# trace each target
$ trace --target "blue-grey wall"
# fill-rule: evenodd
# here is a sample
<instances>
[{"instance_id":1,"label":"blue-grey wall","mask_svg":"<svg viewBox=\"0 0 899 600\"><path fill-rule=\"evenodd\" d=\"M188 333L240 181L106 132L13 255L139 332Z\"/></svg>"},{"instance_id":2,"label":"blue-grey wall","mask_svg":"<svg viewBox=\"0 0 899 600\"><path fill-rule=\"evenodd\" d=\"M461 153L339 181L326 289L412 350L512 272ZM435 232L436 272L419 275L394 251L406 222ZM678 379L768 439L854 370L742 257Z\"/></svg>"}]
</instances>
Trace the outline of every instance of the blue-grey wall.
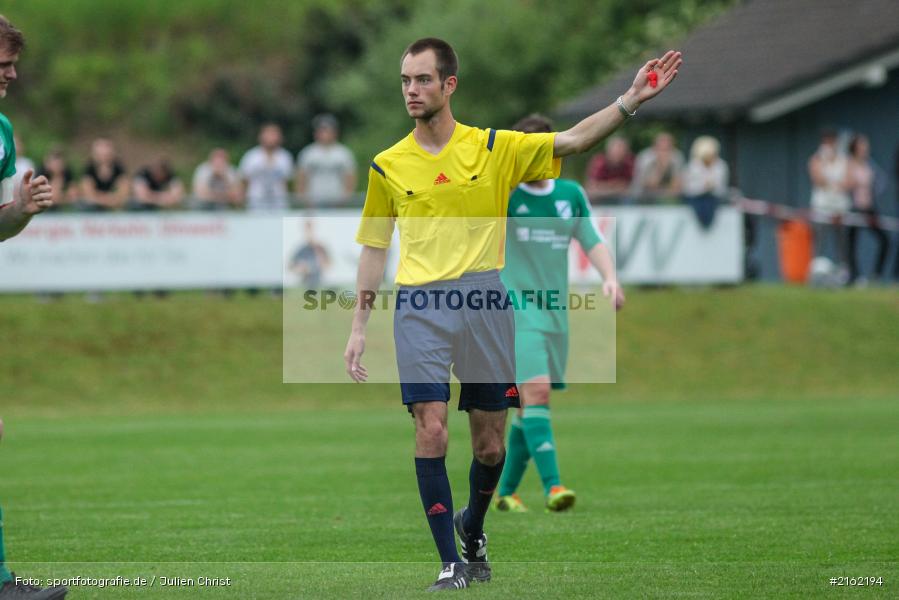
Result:
<instances>
[{"instance_id":1,"label":"blue-grey wall","mask_svg":"<svg viewBox=\"0 0 899 600\"><path fill-rule=\"evenodd\" d=\"M808 206L811 186L807 171L807 161L817 148L821 130L830 127L847 134L858 132L870 138L872 159L887 173L888 185L886 192L876 200L881 214L899 215L899 201L895 171L899 141L899 69L893 69L885 84L876 88L855 87L769 122L760 124L743 121L729 124L711 123L705 126L690 126L681 142L686 154L694 138L704 134L715 135L722 143L722 155L731 166L732 183L741 189L745 196L803 207ZM761 263L763 279L779 279L773 222L763 218L758 243L757 256ZM864 264L870 264L874 245L863 236L860 258ZM899 242L893 235L891 255L896 254L896 246Z\"/></svg>"}]
</instances>

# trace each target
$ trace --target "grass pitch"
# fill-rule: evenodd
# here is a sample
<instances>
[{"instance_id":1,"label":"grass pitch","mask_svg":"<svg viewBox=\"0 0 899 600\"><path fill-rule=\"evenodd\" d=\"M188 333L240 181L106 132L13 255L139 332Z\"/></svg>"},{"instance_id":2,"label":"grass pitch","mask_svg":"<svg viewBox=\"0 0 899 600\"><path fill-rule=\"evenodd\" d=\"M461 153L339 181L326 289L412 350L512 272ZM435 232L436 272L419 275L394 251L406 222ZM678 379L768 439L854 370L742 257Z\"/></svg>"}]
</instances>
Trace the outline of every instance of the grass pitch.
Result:
<instances>
[{"instance_id":1,"label":"grass pitch","mask_svg":"<svg viewBox=\"0 0 899 600\"><path fill-rule=\"evenodd\" d=\"M160 302L116 296L96 307L73 298L42 306L30 298L0 298L6 341L0 350L1 408L8 432L0 448L0 486L10 567L25 575L39 577L155 577L152 587L74 587L70 598L419 598L438 570L417 492L412 459L412 426L392 385L289 386L280 384L280 305L266 298L227 301L190 294ZM577 509L568 514L543 514L537 475L529 470L521 494L533 511L525 515L488 515L487 525L496 579L464 593L471 596L507 598L586 597L821 597L852 592L890 598L899 586L899 378L897 374L899 305L894 291L818 294L792 289L744 288L735 290L631 292L631 303L618 321L618 385L580 385L554 397L554 419L564 482L579 493ZM466 502L469 453L465 417L453 411L448 464L457 506ZM229 587L162 586L162 578L231 578ZM882 576L883 586L834 590L829 578Z\"/></svg>"}]
</instances>

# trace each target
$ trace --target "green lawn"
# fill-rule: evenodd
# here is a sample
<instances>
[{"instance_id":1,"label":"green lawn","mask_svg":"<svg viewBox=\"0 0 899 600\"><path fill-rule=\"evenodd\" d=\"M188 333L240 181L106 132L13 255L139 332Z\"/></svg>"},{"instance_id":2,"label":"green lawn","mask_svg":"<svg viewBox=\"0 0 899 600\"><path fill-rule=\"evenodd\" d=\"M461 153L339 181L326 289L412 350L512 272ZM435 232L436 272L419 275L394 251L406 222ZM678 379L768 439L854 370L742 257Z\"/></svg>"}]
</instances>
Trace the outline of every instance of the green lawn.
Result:
<instances>
[{"instance_id":1,"label":"green lawn","mask_svg":"<svg viewBox=\"0 0 899 600\"><path fill-rule=\"evenodd\" d=\"M0 409L8 430L0 450L0 486L10 567L26 576L157 577L153 588L76 588L70 598L417 598L436 575L435 555L417 495L412 458L412 424L399 404L395 386L281 385L281 306L270 298L224 300L186 293L162 302L117 296L97 306L73 298L45 305L23 297L1 298ZM895 291L820 293L781 288L752 287L728 290L630 291L630 304L618 320L618 385L578 385L555 397L554 415L564 480L580 494L574 513L543 514L536 473L528 472L521 495L533 511L526 515L489 515L487 525L496 579L465 594L495 598L637 597L820 597L849 594L895 598L899 581L899 299ZM465 503L469 455L465 419L453 410L448 464L457 505ZM231 577L227 588L161 587L159 577ZM859 589L831 588L828 579L840 576L882 576L884 586Z\"/></svg>"}]
</instances>

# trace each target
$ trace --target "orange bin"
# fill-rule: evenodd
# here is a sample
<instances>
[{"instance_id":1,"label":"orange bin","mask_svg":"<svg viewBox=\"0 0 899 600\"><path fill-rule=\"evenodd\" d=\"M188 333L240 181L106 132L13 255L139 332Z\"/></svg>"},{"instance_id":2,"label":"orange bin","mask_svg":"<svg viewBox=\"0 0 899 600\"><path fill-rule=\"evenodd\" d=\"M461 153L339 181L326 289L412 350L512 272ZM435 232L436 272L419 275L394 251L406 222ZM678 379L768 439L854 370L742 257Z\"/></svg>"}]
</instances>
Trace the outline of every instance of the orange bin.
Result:
<instances>
[{"instance_id":1,"label":"orange bin","mask_svg":"<svg viewBox=\"0 0 899 600\"><path fill-rule=\"evenodd\" d=\"M808 278L810 266L813 256L813 232L811 226L804 221L790 220L779 225L777 233L781 273L783 278L786 282L797 284L804 284Z\"/></svg>"}]
</instances>

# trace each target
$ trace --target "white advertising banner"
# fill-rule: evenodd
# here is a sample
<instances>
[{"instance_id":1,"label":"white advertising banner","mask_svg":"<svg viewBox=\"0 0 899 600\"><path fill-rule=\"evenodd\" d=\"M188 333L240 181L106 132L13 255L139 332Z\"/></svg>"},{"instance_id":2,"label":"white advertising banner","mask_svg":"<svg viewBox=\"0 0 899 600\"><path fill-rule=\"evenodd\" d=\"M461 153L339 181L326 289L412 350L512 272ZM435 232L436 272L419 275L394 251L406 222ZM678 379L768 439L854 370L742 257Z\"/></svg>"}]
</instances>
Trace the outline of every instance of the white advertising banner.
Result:
<instances>
[{"instance_id":1,"label":"white advertising banner","mask_svg":"<svg viewBox=\"0 0 899 600\"><path fill-rule=\"evenodd\" d=\"M160 289L189 289L281 286L281 215L224 214L214 213L174 213L169 215L131 214L109 215L38 215L19 236L0 244L0 291L48 291Z\"/></svg>"},{"instance_id":2,"label":"white advertising banner","mask_svg":"<svg viewBox=\"0 0 899 600\"><path fill-rule=\"evenodd\" d=\"M0 244L0 292L166 289L198 289L294 286L317 281L320 286L352 287L360 249L354 240L359 221L359 212L334 210L307 215L302 212L262 214L215 213L39 215L21 235ZM690 208L676 207L622 207L594 209L595 222L615 250L620 279L626 283L728 283L742 280L743 248L741 214L729 207L720 209L711 228L702 231ZM573 283L592 283L599 279L576 243L571 247L570 274ZM388 265L388 280L396 270L396 236Z\"/></svg>"},{"instance_id":3,"label":"white advertising banner","mask_svg":"<svg viewBox=\"0 0 899 600\"><path fill-rule=\"evenodd\" d=\"M624 283L641 284L700 284L735 283L743 280L744 248L742 213L729 206L719 208L710 227L705 230L701 228L692 209L685 206L636 206L632 207L593 207L593 214L597 226L614 250L619 279ZM599 276L577 244L572 244L569 265L570 281L578 283L591 283L601 281Z\"/></svg>"},{"instance_id":4,"label":"white advertising banner","mask_svg":"<svg viewBox=\"0 0 899 600\"><path fill-rule=\"evenodd\" d=\"M619 278L623 283L642 284L703 284L736 283L742 281L744 252L742 214L730 206L718 209L711 227L704 231L700 226L691 208L681 206L593 208L594 222L614 252ZM305 263L319 265L313 275L314 281L306 280L308 287L353 287L360 248L354 241L359 216L337 216L320 213L314 218L295 217L284 219L285 286L303 285ZM577 284L592 284L602 280L576 242L569 249L569 280ZM392 281L398 258L396 233L388 261L388 281ZM317 254L309 251L311 247L318 247ZM311 234L312 245L305 238Z\"/></svg>"}]
</instances>

